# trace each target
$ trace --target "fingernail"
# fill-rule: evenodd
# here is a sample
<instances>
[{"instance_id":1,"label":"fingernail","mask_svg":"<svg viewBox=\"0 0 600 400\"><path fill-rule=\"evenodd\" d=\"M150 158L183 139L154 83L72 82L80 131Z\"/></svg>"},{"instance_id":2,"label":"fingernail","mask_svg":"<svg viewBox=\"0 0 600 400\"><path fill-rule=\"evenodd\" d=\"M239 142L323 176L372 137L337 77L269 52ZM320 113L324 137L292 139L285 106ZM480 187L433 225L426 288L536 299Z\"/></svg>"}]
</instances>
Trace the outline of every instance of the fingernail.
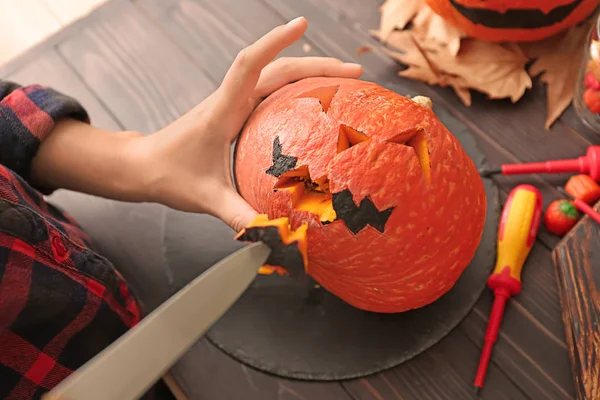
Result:
<instances>
[{"instance_id":1,"label":"fingernail","mask_svg":"<svg viewBox=\"0 0 600 400\"><path fill-rule=\"evenodd\" d=\"M362 65L355 63L344 63L342 67L344 69L347 71L352 71L352 73L362 73Z\"/></svg>"},{"instance_id":2,"label":"fingernail","mask_svg":"<svg viewBox=\"0 0 600 400\"><path fill-rule=\"evenodd\" d=\"M295 24L299 22L305 18L303 16L299 16L301 17L298 17L288 22L287 25L290 26Z\"/></svg>"}]
</instances>

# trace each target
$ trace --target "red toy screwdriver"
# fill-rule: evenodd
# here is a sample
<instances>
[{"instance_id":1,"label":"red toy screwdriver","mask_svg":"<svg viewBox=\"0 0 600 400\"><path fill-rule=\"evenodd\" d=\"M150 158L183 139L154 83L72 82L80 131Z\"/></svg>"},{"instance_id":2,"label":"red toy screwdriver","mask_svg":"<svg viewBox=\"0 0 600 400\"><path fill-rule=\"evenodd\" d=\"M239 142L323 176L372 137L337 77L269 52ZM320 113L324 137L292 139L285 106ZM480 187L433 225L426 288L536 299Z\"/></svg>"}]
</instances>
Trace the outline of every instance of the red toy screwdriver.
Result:
<instances>
[{"instance_id":1,"label":"red toy screwdriver","mask_svg":"<svg viewBox=\"0 0 600 400\"><path fill-rule=\"evenodd\" d=\"M508 298L517 294L521 291L521 274L522 268L534 242L539 228L542 214L542 197L540 193L535 187L528 185L519 185L512 190L505 204L498 231L497 260L495 268L492 274L488 279L487 284L494 294L494 301L486 332L484 345L474 384L477 393L481 390L494 345L496 341L504 310Z\"/></svg>"},{"instance_id":2,"label":"red toy screwdriver","mask_svg":"<svg viewBox=\"0 0 600 400\"><path fill-rule=\"evenodd\" d=\"M484 176L489 176L499 173L505 175L544 173L576 173L587 174L596 181L600 181L600 146L590 146L587 151L586 155L574 159L558 160L554 160L542 162L511 164L503 164L499 169L485 169L479 172Z\"/></svg>"},{"instance_id":3,"label":"red toy screwdriver","mask_svg":"<svg viewBox=\"0 0 600 400\"><path fill-rule=\"evenodd\" d=\"M576 198L569 194L566 190L561 187L557 187L558 190L571 200L577 209L586 214L592 219L600 224L600 214L592 207L583 201Z\"/></svg>"}]
</instances>

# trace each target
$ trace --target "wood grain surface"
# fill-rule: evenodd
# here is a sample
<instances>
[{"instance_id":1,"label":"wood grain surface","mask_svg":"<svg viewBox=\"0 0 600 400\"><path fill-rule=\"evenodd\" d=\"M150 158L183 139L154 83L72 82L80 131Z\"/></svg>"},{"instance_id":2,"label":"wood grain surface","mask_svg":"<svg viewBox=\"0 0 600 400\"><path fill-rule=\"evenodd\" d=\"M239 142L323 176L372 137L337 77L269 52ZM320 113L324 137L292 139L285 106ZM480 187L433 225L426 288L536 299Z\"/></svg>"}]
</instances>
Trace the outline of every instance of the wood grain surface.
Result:
<instances>
[{"instance_id":1,"label":"wood grain surface","mask_svg":"<svg viewBox=\"0 0 600 400\"><path fill-rule=\"evenodd\" d=\"M582 125L570 107L549 132L544 129L545 107L545 87L537 84L515 105L507 101L490 101L474 93L472 107L465 107L449 89L432 87L396 76L401 66L379 51L356 55L358 47L378 44L367 31L378 27L380 0L113 0L86 18L1 69L0 76L27 83L36 81L54 86L84 102L96 123L110 129L133 129L147 134L156 131L201 101L218 85L238 51L275 26L303 14L310 20L306 37L281 55L292 56L330 56L361 63L365 70L364 79L394 85L395 90L408 95L425 94L470 128L491 164L573 157L583 154L590 143L600 143L600 137ZM555 274L552 264L552 249L560 240L542 228L523 272L523 291L509 302L482 397L488 399L572 399L587 390L591 398L597 398L597 361L588 355L597 342L588 327L597 324L597 304L592 264L576 263L585 243L591 261L598 259L598 231L589 223L579 225L568 240L562 241L553 256L565 265ZM330 399L334 400L443 399L469 399L492 299L488 290L460 326L433 348L399 367L367 378L337 383L296 382L279 379L248 368L225 356L204 340L193 348L200 356L186 368L180 368L175 376L191 399ZM566 176L531 175L495 178L505 196L517 183L531 183L541 189L545 205L562 196L553 187L565 181ZM571 301L575 293L595 306L585 314ZM568 347L576 339L582 345L572 359L575 368L572 372ZM579 332L569 331L570 320L579 324ZM561 317L560 289L565 312ZM583 378L574 379L573 371ZM574 286L580 279L585 285ZM562 319L568 322L566 332Z\"/></svg>"},{"instance_id":2,"label":"wood grain surface","mask_svg":"<svg viewBox=\"0 0 600 400\"><path fill-rule=\"evenodd\" d=\"M566 337L569 347L576 393L579 400L588 400L600 398L600 272L600 230L597 223L585 216L579 223L557 247L553 253L559 290ZM600 204L595 208L600 211Z\"/></svg>"},{"instance_id":3,"label":"wood grain surface","mask_svg":"<svg viewBox=\"0 0 600 400\"><path fill-rule=\"evenodd\" d=\"M432 351L428 351L409 362L374 376L345 383L345 387L355 399L366 400L397 399L415 400L430 399L468 399L473 397L473 390L471 386L473 378L472 372L476 369L480 349L460 330L455 330L438 343ZM486 392L483 398L515 400L528 399L528 395L511 382L498 366L493 363L488 372L488 381L486 385Z\"/></svg>"},{"instance_id":4,"label":"wood grain surface","mask_svg":"<svg viewBox=\"0 0 600 400\"><path fill-rule=\"evenodd\" d=\"M136 4L159 24L181 47L214 82L220 82L231 64L231 62L240 50L266 33L275 26L284 22L278 14L257 0L244 0L242 8L239 0L181 0L136 0ZM315 54L306 40L301 39L278 55L281 57L311 56Z\"/></svg>"},{"instance_id":5,"label":"wood grain surface","mask_svg":"<svg viewBox=\"0 0 600 400\"><path fill-rule=\"evenodd\" d=\"M3 77L5 79L17 82L22 85L33 84L39 84L52 87L78 100L87 110L94 125L103 128L111 130L118 130L123 128L117 120L110 113L100 99L93 94L85 85L85 84L54 49L50 48L38 56L35 62L28 63L23 67Z\"/></svg>"},{"instance_id":6,"label":"wood grain surface","mask_svg":"<svg viewBox=\"0 0 600 400\"><path fill-rule=\"evenodd\" d=\"M115 116L126 128L148 134L166 125L204 99L216 86L162 31L146 18L131 3L124 3L122 7L109 18L98 20L75 36L69 38L58 46L58 51L83 78L87 85L100 97Z\"/></svg>"}]
</instances>

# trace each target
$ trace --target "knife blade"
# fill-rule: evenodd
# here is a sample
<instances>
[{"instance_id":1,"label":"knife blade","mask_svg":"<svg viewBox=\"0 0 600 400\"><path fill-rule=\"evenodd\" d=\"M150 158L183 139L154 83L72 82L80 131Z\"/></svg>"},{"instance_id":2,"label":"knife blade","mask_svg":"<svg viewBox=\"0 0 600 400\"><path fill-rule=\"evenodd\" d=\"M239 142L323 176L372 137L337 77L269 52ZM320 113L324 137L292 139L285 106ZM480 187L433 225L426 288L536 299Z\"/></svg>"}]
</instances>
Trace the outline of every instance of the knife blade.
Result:
<instances>
[{"instance_id":1,"label":"knife blade","mask_svg":"<svg viewBox=\"0 0 600 400\"><path fill-rule=\"evenodd\" d=\"M258 242L245 247L222 260L203 273L144 318L135 326L47 393L43 399L70 400L100 400L113 399L126 400L139 398L231 307L250 285L255 278L259 269L266 261L271 251L264 243Z\"/></svg>"}]
</instances>

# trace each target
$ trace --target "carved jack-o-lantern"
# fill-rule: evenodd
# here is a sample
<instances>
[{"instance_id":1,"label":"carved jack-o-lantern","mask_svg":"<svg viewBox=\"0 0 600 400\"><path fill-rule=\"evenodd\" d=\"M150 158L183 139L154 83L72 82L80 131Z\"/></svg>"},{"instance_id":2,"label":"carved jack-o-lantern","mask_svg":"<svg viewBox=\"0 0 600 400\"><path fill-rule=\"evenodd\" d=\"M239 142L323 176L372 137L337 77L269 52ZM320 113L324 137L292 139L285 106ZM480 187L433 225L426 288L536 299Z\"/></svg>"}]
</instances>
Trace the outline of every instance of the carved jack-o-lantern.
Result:
<instances>
[{"instance_id":1,"label":"carved jack-o-lantern","mask_svg":"<svg viewBox=\"0 0 600 400\"><path fill-rule=\"evenodd\" d=\"M307 223L308 258L307 273L325 288L355 307L376 312L399 312L423 306L437 299L452 287L474 255L482 235L486 211L486 201L483 183L474 164L455 137L444 127L429 107L395 93L376 84L359 80L332 78L310 78L286 86L270 96L253 113L238 139L235 162L236 183L241 194L255 209L271 218L288 217L293 229Z\"/></svg>"},{"instance_id":2,"label":"carved jack-o-lantern","mask_svg":"<svg viewBox=\"0 0 600 400\"><path fill-rule=\"evenodd\" d=\"M426 0L427 4L438 14L450 23L465 32L470 36L484 40L497 42L506 41L531 41L546 38L562 31L582 21L591 14L599 4L599 0Z\"/></svg>"}]
</instances>

